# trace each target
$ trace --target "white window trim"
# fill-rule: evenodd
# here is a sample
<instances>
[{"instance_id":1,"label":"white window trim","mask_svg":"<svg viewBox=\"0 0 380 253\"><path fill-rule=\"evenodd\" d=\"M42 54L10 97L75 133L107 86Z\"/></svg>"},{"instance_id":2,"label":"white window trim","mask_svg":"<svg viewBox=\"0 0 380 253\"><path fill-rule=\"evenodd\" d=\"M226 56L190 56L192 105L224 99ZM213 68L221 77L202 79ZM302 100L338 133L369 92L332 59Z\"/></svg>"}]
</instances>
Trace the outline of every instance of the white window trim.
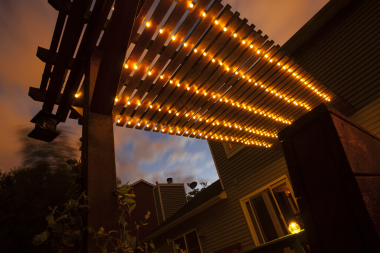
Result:
<instances>
[{"instance_id":1,"label":"white window trim","mask_svg":"<svg viewBox=\"0 0 380 253\"><path fill-rule=\"evenodd\" d=\"M197 237L201 252L202 253L203 253L202 245L201 244L198 233L197 229L192 229L185 233L180 236L176 237L177 238L172 239L173 252L177 252L175 250L175 246L174 241L179 238L181 237L185 237L184 238L186 249L187 251L185 252L189 253L188 250L188 248L185 236L186 235L194 231L196 232Z\"/></svg>"},{"instance_id":2,"label":"white window trim","mask_svg":"<svg viewBox=\"0 0 380 253\"><path fill-rule=\"evenodd\" d=\"M246 145L242 145L238 144L235 146L231 148L228 147L228 144L223 142L223 146L226 153L227 159L229 159L236 154L246 147Z\"/></svg>"},{"instance_id":3,"label":"white window trim","mask_svg":"<svg viewBox=\"0 0 380 253\"><path fill-rule=\"evenodd\" d=\"M270 186L274 187L278 185L275 184L278 184L285 179L285 181L289 187L289 189L294 199L298 209L299 209L298 204L293 191L292 186L286 175L284 175L274 180L262 187L258 189L251 193L251 194L247 195L239 200L248 226L251 233L252 238L256 246L259 246L260 244L258 237L251 221L251 219L245 203L252 197L266 190L266 189L270 189L271 193L273 194L272 190L271 190ZM278 210L279 209L277 201L275 200ZM282 213L280 212L280 213L282 217Z\"/></svg>"}]
</instances>

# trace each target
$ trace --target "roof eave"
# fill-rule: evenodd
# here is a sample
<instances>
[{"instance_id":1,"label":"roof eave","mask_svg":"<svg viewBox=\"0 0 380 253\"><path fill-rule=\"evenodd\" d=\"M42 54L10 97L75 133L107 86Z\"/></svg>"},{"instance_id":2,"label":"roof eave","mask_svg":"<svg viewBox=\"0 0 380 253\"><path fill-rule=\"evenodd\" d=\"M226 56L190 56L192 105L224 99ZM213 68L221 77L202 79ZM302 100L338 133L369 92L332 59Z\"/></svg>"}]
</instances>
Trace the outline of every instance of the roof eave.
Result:
<instances>
[{"instance_id":1,"label":"roof eave","mask_svg":"<svg viewBox=\"0 0 380 253\"><path fill-rule=\"evenodd\" d=\"M172 228L181 223L202 212L218 203L222 200L227 198L227 195L225 191L222 191L221 193L206 202L194 209L177 219L153 233L144 238L141 242L146 242L151 240L158 236L160 234L171 229Z\"/></svg>"}]
</instances>

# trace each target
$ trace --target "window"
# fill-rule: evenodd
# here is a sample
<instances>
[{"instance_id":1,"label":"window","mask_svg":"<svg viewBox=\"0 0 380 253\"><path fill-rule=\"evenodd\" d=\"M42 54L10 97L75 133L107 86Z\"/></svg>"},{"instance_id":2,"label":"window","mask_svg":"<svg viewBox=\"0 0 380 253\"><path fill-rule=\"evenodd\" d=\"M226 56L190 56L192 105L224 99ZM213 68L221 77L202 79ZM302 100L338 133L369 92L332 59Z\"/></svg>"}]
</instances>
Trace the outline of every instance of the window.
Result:
<instances>
[{"instance_id":1,"label":"window","mask_svg":"<svg viewBox=\"0 0 380 253\"><path fill-rule=\"evenodd\" d=\"M174 252L176 252L175 250L175 246L176 244L179 245L179 248L188 253L202 253L200 243L196 230L193 230L193 231L186 234L178 238L173 241Z\"/></svg>"},{"instance_id":2,"label":"window","mask_svg":"<svg viewBox=\"0 0 380 253\"><path fill-rule=\"evenodd\" d=\"M291 222L295 222L299 223L296 216L299 211L298 206L293 196L293 192L286 176L280 178L240 200L244 212L256 246L260 245L286 235L289 234L288 227Z\"/></svg>"},{"instance_id":3,"label":"window","mask_svg":"<svg viewBox=\"0 0 380 253\"><path fill-rule=\"evenodd\" d=\"M227 158L229 159L230 158L234 155L236 154L245 147L246 147L245 145L241 145L236 143L224 143L223 141L223 146L225 150Z\"/></svg>"}]
</instances>

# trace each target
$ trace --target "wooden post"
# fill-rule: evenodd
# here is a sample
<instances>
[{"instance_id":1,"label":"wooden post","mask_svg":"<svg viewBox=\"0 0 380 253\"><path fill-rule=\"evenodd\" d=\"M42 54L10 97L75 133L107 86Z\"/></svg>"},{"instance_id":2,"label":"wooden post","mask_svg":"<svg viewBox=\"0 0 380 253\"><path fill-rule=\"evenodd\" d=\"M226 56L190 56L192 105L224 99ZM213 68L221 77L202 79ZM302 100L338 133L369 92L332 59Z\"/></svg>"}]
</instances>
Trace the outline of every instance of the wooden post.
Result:
<instances>
[{"instance_id":1,"label":"wooden post","mask_svg":"<svg viewBox=\"0 0 380 253\"><path fill-rule=\"evenodd\" d=\"M296 121L290 126L281 131L278 135L281 142L295 194L299 205L305 228L306 235L312 252L323 252L327 253L334 252L380 252L380 139L349 120L348 118L322 104Z\"/></svg>"},{"instance_id":2,"label":"wooden post","mask_svg":"<svg viewBox=\"0 0 380 253\"><path fill-rule=\"evenodd\" d=\"M100 63L101 55L99 51L95 50L90 60L86 69L84 89L83 136L82 140L83 148L82 159L85 190L89 198L88 204L90 208L87 214L86 225L93 227L97 232L101 226L107 231L114 230L118 230L118 210L117 197L113 192L116 187L116 172L113 121L112 115L105 115L94 113L89 110ZM87 253L89 243L87 242ZM101 252L99 249L94 252Z\"/></svg>"}]
</instances>

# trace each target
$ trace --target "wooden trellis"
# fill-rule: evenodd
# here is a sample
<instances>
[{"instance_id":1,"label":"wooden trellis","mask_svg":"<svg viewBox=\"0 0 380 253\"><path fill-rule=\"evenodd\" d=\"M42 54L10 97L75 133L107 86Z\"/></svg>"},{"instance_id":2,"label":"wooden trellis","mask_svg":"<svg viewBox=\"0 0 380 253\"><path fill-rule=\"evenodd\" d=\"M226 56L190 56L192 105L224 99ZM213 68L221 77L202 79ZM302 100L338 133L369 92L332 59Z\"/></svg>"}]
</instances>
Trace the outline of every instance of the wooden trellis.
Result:
<instances>
[{"instance_id":1,"label":"wooden trellis","mask_svg":"<svg viewBox=\"0 0 380 253\"><path fill-rule=\"evenodd\" d=\"M58 105L56 113L61 122L65 121L71 111L70 118L79 119L83 106L83 88L81 84L84 78L85 66L94 50L99 50L103 55L102 62L104 69L112 63L122 69L121 74L117 69L110 67L106 73L114 71L113 75L98 76L103 82L118 83L117 87L107 89L106 84L94 94L91 109L101 114L112 114L117 126L201 139L210 139L228 142L269 147L277 143L277 133L298 118L321 103L334 99L334 107L344 111L346 103L308 73L260 31L256 31L254 25L248 25L246 19L241 19L238 12L232 13L229 5L223 6L219 0L200 0L195 3L188 1L163 0L159 1L145 0L130 8L130 13L123 13L119 15L135 15L134 22L130 30L126 29L124 34L112 32L110 25L117 11L117 5L113 6L114 1L109 0L97 1L81 1L49 0L49 2L59 13L50 49L38 49L37 56L46 63L40 89L30 87L29 95L35 100L43 102L43 110L52 113L54 104ZM129 47L124 61L107 56L109 48L104 49L106 38L118 36L120 43L124 43Z\"/></svg>"}]
</instances>

